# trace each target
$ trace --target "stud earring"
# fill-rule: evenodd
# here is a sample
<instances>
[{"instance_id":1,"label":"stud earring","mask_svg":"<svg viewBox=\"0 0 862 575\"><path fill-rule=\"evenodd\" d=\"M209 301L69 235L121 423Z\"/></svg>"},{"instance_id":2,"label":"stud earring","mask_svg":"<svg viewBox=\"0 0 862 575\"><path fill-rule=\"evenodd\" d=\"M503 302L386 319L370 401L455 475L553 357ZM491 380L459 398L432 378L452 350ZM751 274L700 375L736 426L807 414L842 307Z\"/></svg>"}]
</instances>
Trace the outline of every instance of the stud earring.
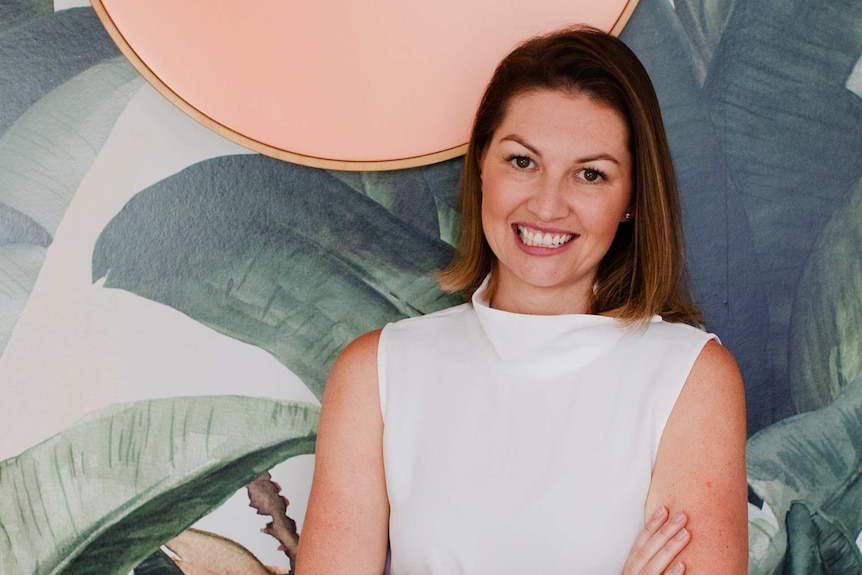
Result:
<instances>
[{"instance_id":1,"label":"stud earring","mask_svg":"<svg viewBox=\"0 0 862 575\"><path fill-rule=\"evenodd\" d=\"M630 212L626 212L624 215L625 222L626 221L628 221L632 219L632 215Z\"/></svg>"}]
</instances>

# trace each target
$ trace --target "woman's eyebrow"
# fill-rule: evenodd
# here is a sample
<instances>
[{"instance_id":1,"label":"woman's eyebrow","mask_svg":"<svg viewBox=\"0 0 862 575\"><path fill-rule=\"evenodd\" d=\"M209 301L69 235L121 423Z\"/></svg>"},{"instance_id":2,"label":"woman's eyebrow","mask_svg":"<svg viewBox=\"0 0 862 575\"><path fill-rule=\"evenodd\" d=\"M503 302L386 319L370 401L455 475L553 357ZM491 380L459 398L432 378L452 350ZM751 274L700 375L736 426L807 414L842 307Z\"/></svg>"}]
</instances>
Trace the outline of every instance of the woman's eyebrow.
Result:
<instances>
[{"instance_id":1,"label":"woman's eyebrow","mask_svg":"<svg viewBox=\"0 0 862 575\"><path fill-rule=\"evenodd\" d=\"M608 153L597 153L585 157L579 158L574 161L577 163L586 163L603 160L611 162L620 166L619 160L614 156ZM501 138L501 141L513 141L526 148L538 157L541 158L542 156L541 152L536 148L526 142L524 138L516 134L510 134Z\"/></svg>"},{"instance_id":2,"label":"woman's eyebrow","mask_svg":"<svg viewBox=\"0 0 862 575\"><path fill-rule=\"evenodd\" d=\"M513 141L521 145L529 150L534 154L539 157L543 156L537 149L526 142L524 138L516 134L511 134L501 138L501 141L507 141L505 140Z\"/></svg>"},{"instance_id":3,"label":"woman's eyebrow","mask_svg":"<svg viewBox=\"0 0 862 575\"><path fill-rule=\"evenodd\" d=\"M618 165L621 165L617 158L610 154L604 153L593 155L582 158L575 160L579 163L585 163L602 160L609 161Z\"/></svg>"}]
</instances>

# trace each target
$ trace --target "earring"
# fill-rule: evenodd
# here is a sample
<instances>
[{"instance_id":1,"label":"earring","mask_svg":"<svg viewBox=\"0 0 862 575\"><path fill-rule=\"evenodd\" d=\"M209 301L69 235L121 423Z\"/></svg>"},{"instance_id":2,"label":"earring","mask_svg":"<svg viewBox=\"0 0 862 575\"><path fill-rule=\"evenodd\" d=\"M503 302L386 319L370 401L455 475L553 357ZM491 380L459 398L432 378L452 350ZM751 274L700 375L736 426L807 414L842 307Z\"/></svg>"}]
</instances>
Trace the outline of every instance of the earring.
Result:
<instances>
[{"instance_id":1,"label":"earring","mask_svg":"<svg viewBox=\"0 0 862 575\"><path fill-rule=\"evenodd\" d=\"M626 221L628 221L632 219L632 215L631 212L626 212L624 215L625 222Z\"/></svg>"}]
</instances>

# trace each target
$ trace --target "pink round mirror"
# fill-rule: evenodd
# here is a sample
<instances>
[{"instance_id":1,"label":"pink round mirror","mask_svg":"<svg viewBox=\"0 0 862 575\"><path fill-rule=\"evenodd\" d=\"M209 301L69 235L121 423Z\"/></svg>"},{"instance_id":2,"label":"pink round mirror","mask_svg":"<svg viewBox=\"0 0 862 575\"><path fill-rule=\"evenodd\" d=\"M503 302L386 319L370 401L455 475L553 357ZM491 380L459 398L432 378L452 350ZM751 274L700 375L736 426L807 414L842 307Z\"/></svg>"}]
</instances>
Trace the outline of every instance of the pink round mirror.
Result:
<instances>
[{"instance_id":1,"label":"pink round mirror","mask_svg":"<svg viewBox=\"0 0 862 575\"><path fill-rule=\"evenodd\" d=\"M389 169L426 164L462 154L478 99L497 62L521 39L568 25L587 23L618 34L636 5L636 0L542 0L527 4L510 0L436 0L432 2L329 0L302 1L260 0L251 3L228 0L92 0L96 12L125 55L156 88L190 115L216 131L256 151L293 162L320 167L361 170Z\"/></svg>"}]
</instances>

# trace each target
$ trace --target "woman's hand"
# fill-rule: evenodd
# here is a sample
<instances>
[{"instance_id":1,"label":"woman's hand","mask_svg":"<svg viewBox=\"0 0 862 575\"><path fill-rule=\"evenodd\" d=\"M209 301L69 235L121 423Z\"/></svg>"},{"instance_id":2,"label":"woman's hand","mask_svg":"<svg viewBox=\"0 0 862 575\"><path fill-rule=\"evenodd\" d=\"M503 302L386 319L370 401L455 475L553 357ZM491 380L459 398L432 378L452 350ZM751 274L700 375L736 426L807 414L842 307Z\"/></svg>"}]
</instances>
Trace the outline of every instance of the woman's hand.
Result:
<instances>
[{"instance_id":1,"label":"woman's hand","mask_svg":"<svg viewBox=\"0 0 862 575\"><path fill-rule=\"evenodd\" d=\"M679 553L683 550L690 540L690 533L684 528L688 518L682 513L676 513L670 516L666 507L661 507L656 512L647 522L633 545L623 569L622 575L682 575L685 571L684 564L675 560Z\"/></svg>"}]
</instances>

